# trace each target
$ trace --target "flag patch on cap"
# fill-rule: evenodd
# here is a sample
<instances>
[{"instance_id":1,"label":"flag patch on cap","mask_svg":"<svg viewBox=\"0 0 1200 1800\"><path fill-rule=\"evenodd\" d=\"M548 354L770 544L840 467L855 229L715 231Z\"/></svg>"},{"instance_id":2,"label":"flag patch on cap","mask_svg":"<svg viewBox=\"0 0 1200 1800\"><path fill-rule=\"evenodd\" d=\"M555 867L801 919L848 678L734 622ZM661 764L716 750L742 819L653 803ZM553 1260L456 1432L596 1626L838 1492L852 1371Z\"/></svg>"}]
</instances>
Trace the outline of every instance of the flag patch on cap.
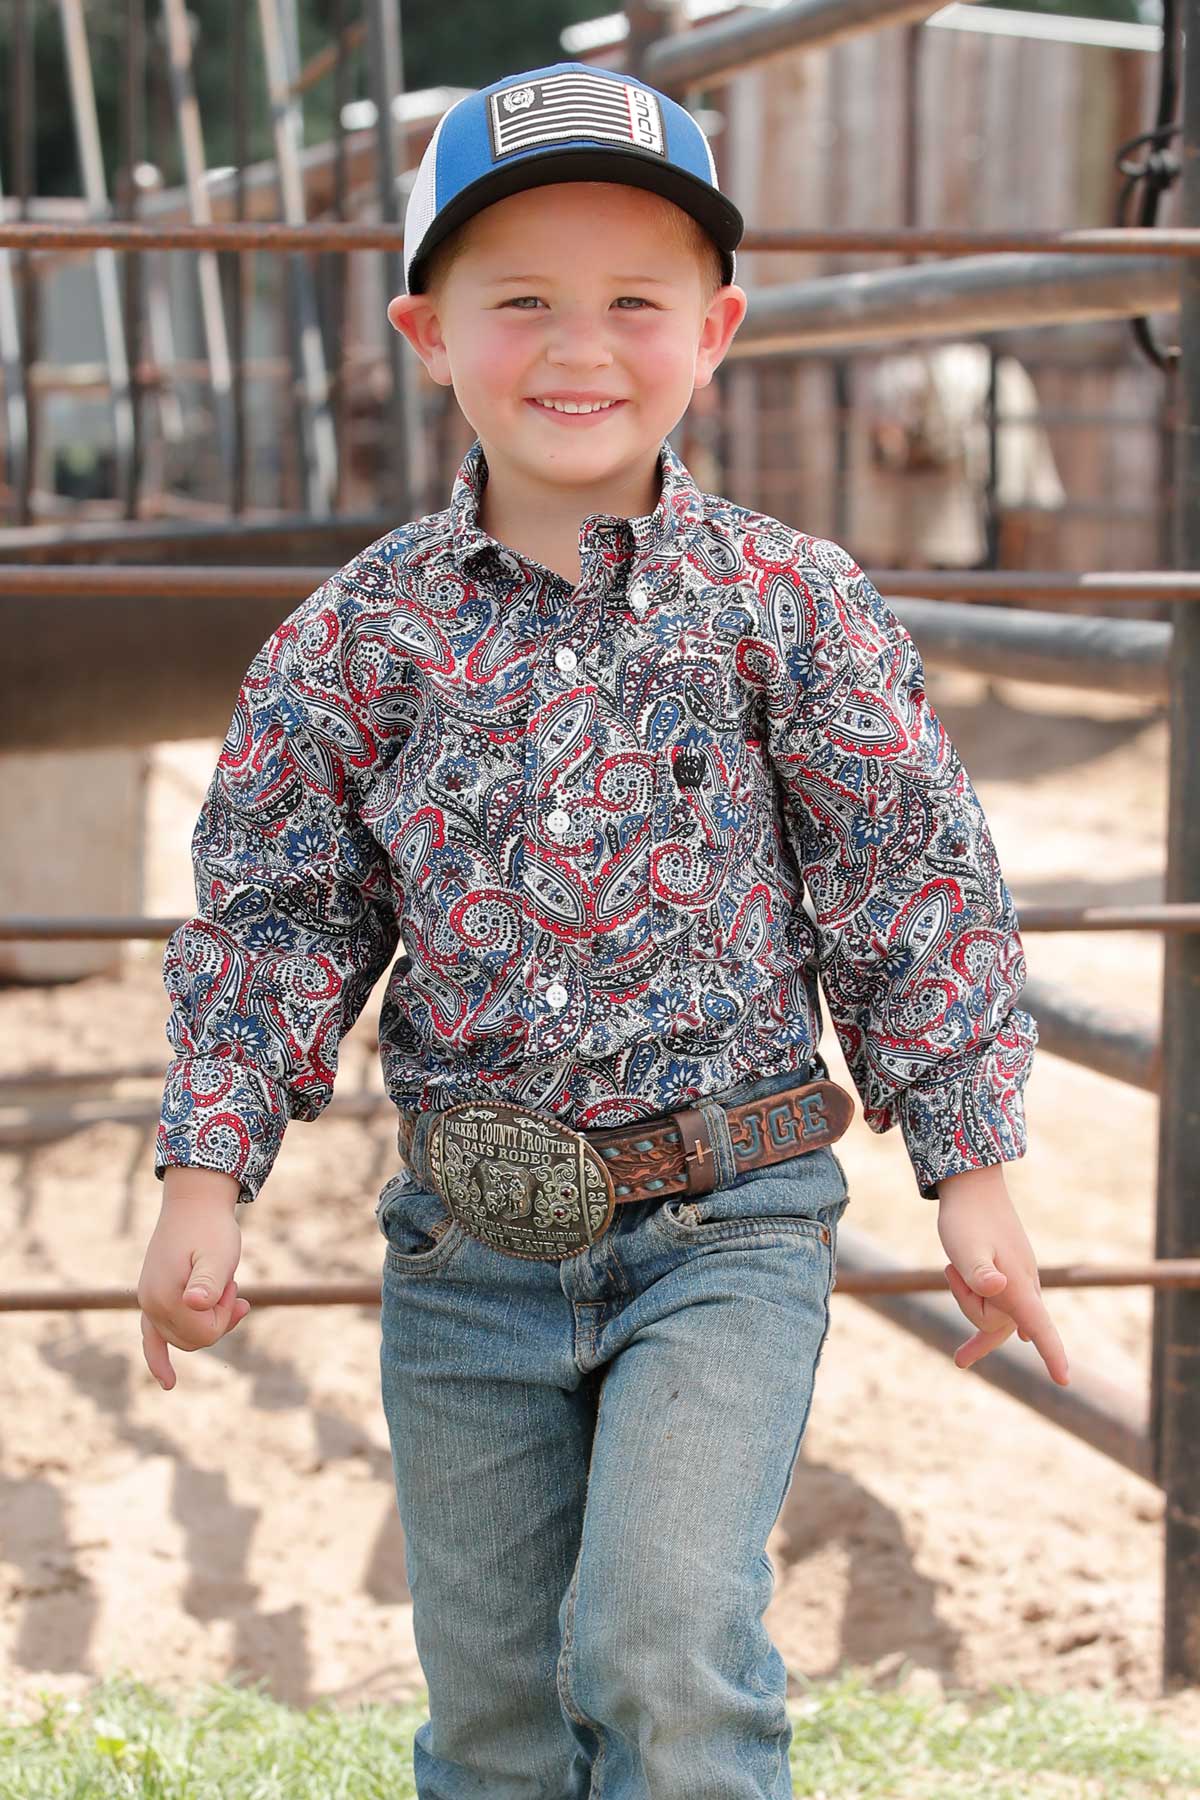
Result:
<instances>
[{"instance_id":1,"label":"flag patch on cap","mask_svg":"<svg viewBox=\"0 0 1200 1800\"><path fill-rule=\"evenodd\" d=\"M490 95L489 116L493 161L538 146L582 138L601 139L625 144L666 157L661 109L654 93L630 83L574 71L515 84Z\"/></svg>"}]
</instances>

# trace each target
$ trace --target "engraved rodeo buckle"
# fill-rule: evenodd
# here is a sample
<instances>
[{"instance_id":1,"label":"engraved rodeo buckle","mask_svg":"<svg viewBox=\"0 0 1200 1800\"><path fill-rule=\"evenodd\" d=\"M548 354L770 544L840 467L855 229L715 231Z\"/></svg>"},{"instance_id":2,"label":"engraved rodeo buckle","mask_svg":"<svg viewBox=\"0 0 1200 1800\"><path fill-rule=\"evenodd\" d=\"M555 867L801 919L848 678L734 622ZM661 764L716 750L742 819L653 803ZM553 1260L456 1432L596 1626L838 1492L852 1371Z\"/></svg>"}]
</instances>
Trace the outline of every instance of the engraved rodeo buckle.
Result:
<instances>
[{"instance_id":1,"label":"engraved rodeo buckle","mask_svg":"<svg viewBox=\"0 0 1200 1800\"><path fill-rule=\"evenodd\" d=\"M502 1253L530 1260L561 1260L588 1248L606 1232L616 1205L613 1181L603 1162L583 1136L553 1119L504 1103L469 1102L446 1109L430 1132L428 1157L432 1178L448 1210L470 1235Z\"/></svg>"}]
</instances>

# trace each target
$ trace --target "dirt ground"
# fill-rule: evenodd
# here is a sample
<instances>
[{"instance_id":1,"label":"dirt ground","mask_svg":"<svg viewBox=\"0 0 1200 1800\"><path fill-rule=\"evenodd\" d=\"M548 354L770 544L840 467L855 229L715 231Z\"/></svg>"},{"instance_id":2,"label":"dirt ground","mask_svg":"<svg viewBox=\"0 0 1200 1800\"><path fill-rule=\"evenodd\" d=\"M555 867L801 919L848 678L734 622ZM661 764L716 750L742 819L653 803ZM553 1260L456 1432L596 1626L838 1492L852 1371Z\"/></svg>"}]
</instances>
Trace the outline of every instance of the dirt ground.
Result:
<instances>
[{"instance_id":1,"label":"dirt ground","mask_svg":"<svg viewBox=\"0 0 1200 1800\"><path fill-rule=\"evenodd\" d=\"M239 1671L287 1702L402 1699L421 1687L378 1381L375 1308L261 1309L212 1351L173 1354L179 1385L164 1394L144 1366L136 1311L7 1315L0 1445L0 1703L20 1708L39 1687L74 1692L119 1671L178 1686ZM1158 1491L854 1301L837 1295L803 1456L769 1545L778 1584L765 1621L795 1677L823 1677L847 1661L890 1681L906 1658L928 1687L1104 1688L1200 1737L1200 1689L1160 1694L1163 1504ZM930 669L929 690L980 791L1016 901L1147 902L1161 897L1166 775L1166 723L1147 703ZM1030 1153L1008 1169L1008 1186L1043 1263L1152 1255L1157 1101L1040 1051L1027 1092ZM0 1287L124 1287L132 1295L159 1203L150 1125L99 1123L66 1138L0 1154L5 1219ZM383 1249L372 1207L394 1157L389 1118L338 1121L331 1113L314 1125L292 1125L270 1182L244 1216L240 1283L379 1275ZM159 948L131 948L119 972L63 986L0 990L0 1073L165 1064ZM870 1134L859 1112L839 1150L852 1186L846 1221L910 1263L940 1263L935 1206L919 1198L899 1133ZM1160 1004L1161 946L1154 934L1026 934L1030 978L1052 980L1153 1025ZM1151 1294L1137 1289L1047 1295L1074 1366L1140 1395L1148 1382ZM191 906L188 837L217 746L210 742L159 746L146 790L153 842L146 910L181 913ZM339 1093L382 1091L367 1045L377 1020L378 995L345 1045ZM118 1079L92 1093L157 1106L157 1079ZM834 1079L851 1085L829 1024L821 1041Z\"/></svg>"}]
</instances>

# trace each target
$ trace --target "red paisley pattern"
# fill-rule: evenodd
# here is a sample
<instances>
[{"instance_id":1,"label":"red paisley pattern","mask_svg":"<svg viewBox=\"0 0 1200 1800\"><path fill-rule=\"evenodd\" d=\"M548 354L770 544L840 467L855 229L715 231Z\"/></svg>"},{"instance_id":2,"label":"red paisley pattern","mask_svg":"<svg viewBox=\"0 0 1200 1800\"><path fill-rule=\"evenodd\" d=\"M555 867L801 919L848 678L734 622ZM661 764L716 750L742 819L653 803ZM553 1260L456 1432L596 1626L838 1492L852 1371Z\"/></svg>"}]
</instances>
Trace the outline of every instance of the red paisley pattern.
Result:
<instances>
[{"instance_id":1,"label":"red paisley pattern","mask_svg":"<svg viewBox=\"0 0 1200 1800\"><path fill-rule=\"evenodd\" d=\"M580 586L490 538L478 522L487 462L478 440L461 463L447 508L394 529L357 556L285 619L248 668L193 838L198 912L171 937L164 960L171 1048L155 1167L191 1163L234 1174L251 1200L268 1174L289 1118L315 1119L333 1093L339 1045L389 964L380 1031L384 1081L397 1106L408 1113L484 1096L551 1112L576 1130L638 1121L762 1076L805 1066L821 1035L820 988L872 1130L900 1126L920 1193L932 1198L939 1177L1024 1154L1023 1094L1038 1033L1018 1001L1026 974L1018 923L981 807L954 747L928 701L916 644L845 549L699 489L667 441L660 450L661 500L644 519L592 514L582 525Z\"/></svg>"}]
</instances>

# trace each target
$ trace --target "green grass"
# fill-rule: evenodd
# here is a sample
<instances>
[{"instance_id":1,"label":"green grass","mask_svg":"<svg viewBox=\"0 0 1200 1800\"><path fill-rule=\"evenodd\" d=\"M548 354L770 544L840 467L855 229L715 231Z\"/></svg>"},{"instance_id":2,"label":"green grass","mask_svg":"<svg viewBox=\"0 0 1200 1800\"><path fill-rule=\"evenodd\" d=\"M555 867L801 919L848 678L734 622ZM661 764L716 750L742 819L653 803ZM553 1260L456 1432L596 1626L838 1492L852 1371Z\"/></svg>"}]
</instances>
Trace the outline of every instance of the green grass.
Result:
<instances>
[{"instance_id":1,"label":"green grass","mask_svg":"<svg viewBox=\"0 0 1200 1800\"><path fill-rule=\"evenodd\" d=\"M136 1680L120 1678L99 1683L79 1702L39 1692L40 1717L0 1722L0 1800L415 1800L411 1756L412 1733L427 1714L423 1701L342 1710L325 1701L303 1710L275 1702L255 1683L208 1684L173 1699ZM984 1697L961 1694L932 1698L900 1688L877 1690L860 1673L848 1672L788 1702L793 1724L792 1769L797 1800L1141 1800L1152 1796L1183 1800L1200 1792L1200 1748L1125 1710L1111 1693L1040 1695L1000 1686Z\"/></svg>"}]
</instances>

